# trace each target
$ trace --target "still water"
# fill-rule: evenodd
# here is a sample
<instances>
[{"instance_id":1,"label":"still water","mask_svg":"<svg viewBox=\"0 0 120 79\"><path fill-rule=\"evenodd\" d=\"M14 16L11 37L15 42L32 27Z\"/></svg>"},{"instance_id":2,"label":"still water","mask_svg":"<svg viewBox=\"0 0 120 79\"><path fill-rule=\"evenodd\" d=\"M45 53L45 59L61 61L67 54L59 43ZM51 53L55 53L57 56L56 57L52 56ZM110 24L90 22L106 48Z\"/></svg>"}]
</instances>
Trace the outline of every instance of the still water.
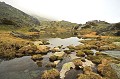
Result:
<instances>
[{"instance_id":1,"label":"still water","mask_svg":"<svg viewBox=\"0 0 120 79\"><path fill-rule=\"evenodd\" d=\"M53 53L49 52L48 54L43 56L42 65L40 68L31 58L31 56L25 56L20 58L16 58L8 61L5 61L1 59L0 64L0 79L40 79L40 74L45 70L49 69L51 68L46 68L45 66L49 61L49 56ZM49 40L50 44L49 46L51 47L55 47L58 46L63 45L63 47L65 47L71 45L75 45L73 46L78 45L83 43L78 42L81 40L79 38L75 37L71 37L69 38L62 39L60 38L50 38L46 40ZM64 57L63 61L60 62L57 67L58 70L61 70L63 64L70 61L71 60L69 56L65 56L67 57ZM82 71L77 71L73 69L73 70L70 71L70 73L74 73L75 74L66 75L66 78L64 79L74 79L79 72L80 72Z\"/></svg>"}]
</instances>

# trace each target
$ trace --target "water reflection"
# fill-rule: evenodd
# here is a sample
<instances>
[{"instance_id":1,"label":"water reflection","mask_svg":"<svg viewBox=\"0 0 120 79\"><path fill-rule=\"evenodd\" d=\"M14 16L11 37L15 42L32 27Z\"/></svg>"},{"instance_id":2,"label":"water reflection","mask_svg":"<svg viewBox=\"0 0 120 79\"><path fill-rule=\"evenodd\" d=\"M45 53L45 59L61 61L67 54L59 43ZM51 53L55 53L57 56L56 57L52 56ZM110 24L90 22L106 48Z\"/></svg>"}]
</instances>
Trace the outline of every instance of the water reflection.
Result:
<instances>
[{"instance_id":1,"label":"water reflection","mask_svg":"<svg viewBox=\"0 0 120 79\"><path fill-rule=\"evenodd\" d=\"M45 67L47 63L48 65L49 61L50 63L49 58L52 54L50 51L48 54L43 56L43 60L35 62L31 59L31 56L25 56L20 58L16 58L8 61L2 61L0 64L0 79L40 79L41 72L45 71L44 70L50 69L52 68L47 68ZM50 45L50 47L54 47L58 46L63 45L63 47L64 47L68 46L72 44L73 45L77 45L82 44L78 41L80 41L80 39L76 37L71 37L69 38L64 39L58 38L50 38L48 39L50 43L49 47ZM61 70L63 64L70 61L71 59L69 55L68 55L66 56L65 56L63 60L58 64L57 69L60 70Z\"/></svg>"},{"instance_id":2,"label":"water reflection","mask_svg":"<svg viewBox=\"0 0 120 79\"><path fill-rule=\"evenodd\" d=\"M39 72L38 67L32 59L31 61L31 56L26 56L21 58L17 58L7 61L2 61L0 65L0 79L32 79L37 76L39 75L40 71Z\"/></svg>"},{"instance_id":3,"label":"water reflection","mask_svg":"<svg viewBox=\"0 0 120 79\"><path fill-rule=\"evenodd\" d=\"M56 47L56 46L60 46L63 45L63 47L69 46L69 45L74 45L75 47L76 45L83 44L79 42L80 41L80 39L76 37L70 37L71 38L61 39L61 38L49 38L48 40L49 40L50 43L50 45L49 45L50 47ZM81 40L82 40L82 39Z\"/></svg>"}]
</instances>

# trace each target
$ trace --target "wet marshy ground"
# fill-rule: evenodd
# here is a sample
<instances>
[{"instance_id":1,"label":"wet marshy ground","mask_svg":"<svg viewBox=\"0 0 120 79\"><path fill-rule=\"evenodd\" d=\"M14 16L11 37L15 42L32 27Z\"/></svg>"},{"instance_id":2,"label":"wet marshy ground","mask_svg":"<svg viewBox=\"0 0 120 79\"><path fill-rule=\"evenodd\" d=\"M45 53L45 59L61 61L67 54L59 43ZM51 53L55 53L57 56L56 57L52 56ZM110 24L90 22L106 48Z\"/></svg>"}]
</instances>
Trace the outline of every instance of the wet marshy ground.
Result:
<instances>
[{"instance_id":1,"label":"wet marshy ground","mask_svg":"<svg viewBox=\"0 0 120 79\"><path fill-rule=\"evenodd\" d=\"M25 56L20 58L16 58L9 60L2 60L1 58L0 63L0 79L40 79L41 73L45 70L51 69L51 67L46 67L46 66L50 61L49 62L49 58L53 53L51 52L49 52L45 55L43 55L43 60L41 60L42 62L38 64L31 59L31 56ZM72 45L74 46L82 44L82 43L79 41L84 39L80 39L76 37L72 37L68 38L63 38L65 39L57 38L46 38L46 40L48 40L50 44L46 46L52 47L51 48L59 46L63 45L62 46L60 49L61 51L65 51L63 50L68 49L67 46ZM64 64L71 61L72 59L76 57L76 53L74 52L70 53L72 54L65 54L65 55L62 61L57 65L56 69L61 70L63 65ZM80 70L72 69L70 71L69 70L65 76L65 79L76 79L77 74L79 74L83 72L80 68ZM118 54L120 51L117 51L118 53L114 53L114 51L106 51L106 53L109 52L113 55L118 56L120 57L119 54ZM93 71L93 72L97 72L96 66L94 66ZM94 54L96 51L97 50L93 50Z\"/></svg>"},{"instance_id":2,"label":"wet marshy ground","mask_svg":"<svg viewBox=\"0 0 120 79\"><path fill-rule=\"evenodd\" d=\"M5 61L7 60L2 60L1 58L0 67L0 78L3 79L39 79L40 73L41 73L45 70L50 69L52 68L49 68L45 67L46 63L47 65L49 61L50 63L49 58L51 56L52 52L48 52L50 53L47 53L47 55L44 55L43 58L42 62L42 66L37 65L31 58L31 56L25 56L20 58L16 58L9 60ZM71 44L75 46L76 45L82 44L79 41L80 39L76 37L71 37L69 38L64 39L58 38L50 38L46 40L49 40L50 44L51 45L47 45L50 46L52 48L58 46L63 45L63 47L65 47L71 45ZM66 55L62 61L60 62L56 68L59 70L61 70L63 64L70 61L71 60L70 55ZM70 70L70 73L66 75L66 79L68 78L71 79L75 78L75 74L76 75L81 72L83 72L79 70L79 71L74 70L76 69L71 69L73 70ZM71 73L75 73L71 75L71 77L68 75ZM63 49L61 48L61 50L65 50ZM76 54L71 54L74 55Z\"/></svg>"}]
</instances>

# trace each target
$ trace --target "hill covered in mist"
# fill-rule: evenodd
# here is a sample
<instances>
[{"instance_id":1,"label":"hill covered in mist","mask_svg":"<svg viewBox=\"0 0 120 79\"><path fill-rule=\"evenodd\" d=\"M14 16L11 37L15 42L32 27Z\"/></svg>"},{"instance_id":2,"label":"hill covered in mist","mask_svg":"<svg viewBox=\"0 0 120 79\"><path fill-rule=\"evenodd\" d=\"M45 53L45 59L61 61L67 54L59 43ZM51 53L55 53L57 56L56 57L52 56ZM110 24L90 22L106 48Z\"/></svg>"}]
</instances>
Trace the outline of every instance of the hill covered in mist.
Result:
<instances>
[{"instance_id":1,"label":"hill covered in mist","mask_svg":"<svg viewBox=\"0 0 120 79\"><path fill-rule=\"evenodd\" d=\"M3 2L0 2L0 24L3 25L1 24L6 25L12 25L20 27L23 26L33 26L40 25L40 24L39 20L21 11L15 8L10 5Z\"/></svg>"}]
</instances>

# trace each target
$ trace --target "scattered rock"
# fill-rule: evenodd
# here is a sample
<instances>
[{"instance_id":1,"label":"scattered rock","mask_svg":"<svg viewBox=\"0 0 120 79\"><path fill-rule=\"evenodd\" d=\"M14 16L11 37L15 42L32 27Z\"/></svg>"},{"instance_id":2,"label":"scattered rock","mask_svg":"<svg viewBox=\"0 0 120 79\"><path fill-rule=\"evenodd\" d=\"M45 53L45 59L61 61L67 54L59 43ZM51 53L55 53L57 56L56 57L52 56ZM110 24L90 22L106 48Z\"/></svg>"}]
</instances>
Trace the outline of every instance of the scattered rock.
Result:
<instances>
[{"instance_id":1,"label":"scattered rock","mask_svg":"<svg viewBox=\"0 0 120 79\"><path fill-rule=\"evenodd\" d=\"M42 67L42 61L38 60L37 59L36 64L39 66L37 67Z\"/></svg>"},{"instance_id":2,"label":"scattered rock","mask_svg":"<svg viewBox=\"0 0 120 79\"><path fill-rule=\"evenodd\" d=\"M84 74L89 75L91 75L89 74L93 71L92 70L90 66L86 66L83 68Z\"/></svg>"},{"instance_id":3,"label":"scattered rock","mask_svg":"<svg viewBox=\"0 0 120 79\"><path fill-rule=\"evenodd\" d=\"M85 59L85 62L82 62L82 67L91 66L89 67L94 67L94 64L89 60Z\"/></svg>"},{"instance_id":4,"label":"scattered rock","mask_svg":"<svg viewBox=\"0 0 120 79\"><path fill-rule=\"evenodd\" d=\"M90 75L83 74L79 74L77 79L103 79L100 75L95 73L91 73Z\"/></svg>"},{"instance_id":5,"label":"scattered rock","mask_svg":"<svg viewBox=\"0 0 120 79\"><path fill-rule=\"evenodd\" d=\"M37 47L34 45L29 45L25 46L21 48L16 52L21 53L26 55L35 54L35 51L37 51Z\"/></svg>"},{"instance_id":6,"label":"scattered rock","mask_svg":"<svg viewBox=\"0 0 120 79\"><path fill-rule=\"evenodd\" d=\"M91 50L83 50L83 52L87 55L94 55L94 52Z\"/></svg>"},{"instance_id":7,"label":"scattered rock","mask_svg":"<svg viewBox=\"0 0 120 79\"><path fill-rule=\"evenodd\" d=\"M84 57L85 55L85 53L80 50L76 52L76 56L80 57Z\"/></svg>"},{"instance_id":8,"label":"scattered rock","mask_svg":"<svg viewBox=\"0 0 120 79\"><path fill-rule=\"evenodd\" d=\"M79 58L81 58L73 54L70 54L70 56L71 60Z\"/></svg>"},{"instance_id":9,"label":"scattered rock","mask_svg":"<svg viewBox=\"0 0 120 79\"><path fill-rule=\"evenodd\" d=\"M98 65L98 72L102 72L104 67L108 64L109 61L106 59L102 59L101 62L102 63Z\"/></svg>"},{"instance_id":10,"label":"scattered rock","mask_svg":"<svg viewBox=\"0 0 120 79\"><path fill-rule=\"evenodd\" d=\"M111 66L113 70L117 73L117 77L120 79L120 62L119 64L111 63Z\"/></svg>"},{"instance_id":11,"label":"scattered rock","mask_svg":"<svg viewBox=\"0 0 120 79\"><path fill-rule=\"evenodd\" d=\"M65 53L66 52L55 52L54 55L59 57L63 57Z\"/></svg>"},{"instance_id":12,"label":"scattered rock","mask_svg":"<svg viewBox=\"0 0 120 79\"><path fill-rule=\"evenodd\" d=\"M51 56L49 57L51 58L49 58L51 62L58 60L62 60L65 53L63 52L56 52Z\"/></svg>"},{"instance_id":13,"label":"scattered rock","mask_svg":"<svg viewBox=\"0 0 120 79\"><path fill-rule=\"evenodd\" d=\"M101 55L103 54L100 52L96 52L95 54L96 56Z\"/></svg>"},{"instance_id":14,"label":"scattered rock","mask_svg":"<svg viewBox=\"0 0 120 79\"><path fill-rule=\"evenodd\" d=\"M77 79L103 79L100 75L93 72L92 71L91 67L87 66L83 68L84 74L79 74Z\"/></svg>"},{"instance_id":15,"label":"scattered rock","mask_svg":"<svg viewBox=\"0 0 120 79\"><path fill-rule=\"evenodd\" d=\"M49 45L50 43L49 44L48 40L42 40L44 46L45 45Z\"/></svg>"},{"instance_id":16,"label":"scattered rock","mask_svg":"<svg viewBox=\"0 0 120 79\"><path fill-rule=\"evenodd\" d=\"M59 47L55 47L50 51L55 52L60 52L60 48Z\"/></svg>"},{"instance_id":17,"label":"scattered rock","mask_svg":"<svg viewBox=\"0 0 120 79\"><path fill-rule=\"evenodd\" d=\"M99 65L98 66L98 71L102 76L113 79L119 79L116 72L115 71L111 66L110 64L105 65L101 64Z\"/></svg>"},{"instance_id":18,"label":"scattered rock","mask_svg":"<svg viewBox=\"0 0 120 79\"><path fill-rule=\"evenodd\" d=\"M63 46L64 45L60 45L59 47L58 45L58 48L62 48Z\"/></svg>"},{"instance_id":19,"label":"scattered rock","mask_svg":"<svg viewBox=\"0 0 120 79\"><path fill-rule=\"evenodd\" d=\"M96 64L100 64L100 63L103 57L104 59L104 56L100 55L96 56L92 55L88 55L86 58L89 60L93 61L92 62Z\"/></svg>"},{"instance_id":20,"label":"scattered rock","mask_svg":"<svg viewBox=\"0 0 120 79\"><path fill-rule=\"evenodd\" d=\"M117 47L113 44L107 44L109 45L99 46L101 47L97 50L103 51L108 50L113 50Z\"/></svg>"},{"instance_id":21,"label":"scattered rock","mask_svg":"<svg viewBox=\"0 0 120 79\"><path fill-rule=\"evenodd\" d=\"M46 53L49 52L50 47L43 45L38 45L37 47L38 51L37 49L36 53L44 54L48 54Z\"/></svg>"},{"instance_id":22,"label":"scattered rock","mask_svg":"<svg viewBox=\"0 0 120 79\"><path fill-rule=\"evenodd\" d=\"M50 67L55 68L56 66L57 65L53 62L51 62L47 64L46 67Z\"/></svg>"},{"instance_id":23,"label":"scattered rock","mask_svg":"<svg viewBox=\"0 0 120 79\"><path fill-rule=\"evenodd\" d=\"M53 62L55 65L58 65L60 61L61 60L58 60Z\"/></svg>"},{"instance_id":24,"label":"scattered rock","mask_svg":"<svg viewBox=\"0 0 120 79\"><path fill-rule=\"evenodd\" d=\"M50 56L49 60L52 62L57 60L58 56L53 55L51 56Z\"/></svg>"},{"instance_id":25,"label":"scattered rock","mask_svg":"<svg viewBox=\"0 0 120 79\"><path fill-rule=\"evenodd\" d=\"M46 67L53 67L54 68L59 64L60 60L56 60L58 61L51 62L46 65Z\"/></svg>"},{"instance_id":26,"label":"scattered rock","mask_svg":"<svg viewBox=\"0 0 120 79\"><path fill-rule=\"evenodd\" d=\"M116 46L120 46L120 42L114 42L112 43L116 45Z\"/></svg>"},{"instance_id":27,"label":"scattered rock","mask_svg":"<svg viewBox=\"0 0 120 79\"><path fill-rule=\"evenodd\" d=\"M71 52L71 50L64 50L65 53L70 54Z\"/></svg>"},{"instance_id":28,"label":"scattered rock","mask_svg":"<svg viewBox=\"0 0 120 79\"><path fill-rule=\"evenodd\" d=\"M43 58L41 54L36 54L38 55L34 55L30 58L35 61L38 60L42 60Z\"/></svg>"},{"instance_id":29,"label":"scattered rock","mask_svg":"<svg viewBox=\"0 0 120 79\"><path fill-rule=\"evenodd\" d=\"M43 45L43 42L41 41L36 41L35 40L34 45L39 46L39 45Z\"/></svg>"},{"instance_id":30,"label":"scattered rock","mask_svg":"<svg viewBox=\"0 0 120 79\"><path fill-rule=\"evenodd\" d=\"M66 46L70 49L74 49L76 48L72 45Z\"/></svg>"},{"instance_id":31,"label":"scattered rock","mask_svg":"<svg viewBox=\"0 0 120 79\"><path fill-rule=\"evenodd\" d=\"M60 75L59 71L56 69L52 69L44 71L41 77L41 79L58 79L59 75Z\"/></svg>"},{"instance_id":32,"label":"scattered rock","mask_svg":"<svg viewBox=\"0 0 120 79\"><path fill-rule=\"evenodd\" d=\"M74 63L74 64L76 68L76 69L80 69L80 65L81 67L83 65L81 59L75 59L71 61Z\"/></svg>"},{"instance_id":33,"label":"scattered rock","mask_svg":"<svg viewBox=\"0 0 120 79\"><path fill-rule=\"evenodd\" d=\"M16 53L15 56L18 57L23 57L25 55L21 53Z\"/></svg>"},{"instance_id":34,"label":"scattered rock","mask_svg":"<svg viewBox=\"0 0 120 79\"><path fill-rule=\"evenodd\" d=\"M99 73L103 76L106 77L113 79L119 79L116 72L115 71L111 65L110 61L106 59L102 59L101 64L99 64L97 68Z\"/></svg>"}]
</instances>

